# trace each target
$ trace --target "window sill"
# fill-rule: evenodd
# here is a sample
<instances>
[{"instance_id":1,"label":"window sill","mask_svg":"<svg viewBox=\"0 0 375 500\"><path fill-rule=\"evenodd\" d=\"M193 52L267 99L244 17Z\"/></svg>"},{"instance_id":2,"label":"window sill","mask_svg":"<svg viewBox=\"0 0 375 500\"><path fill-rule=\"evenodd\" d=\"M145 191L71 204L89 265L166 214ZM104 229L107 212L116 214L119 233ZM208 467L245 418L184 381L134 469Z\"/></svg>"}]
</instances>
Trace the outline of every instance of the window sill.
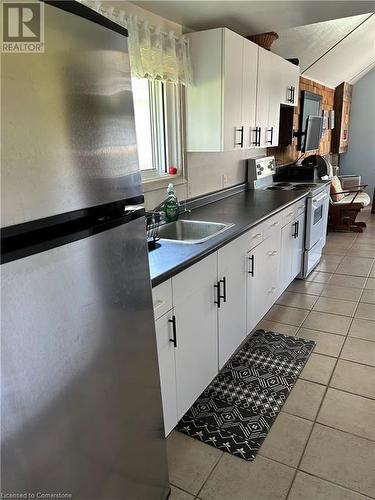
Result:
<instances>
[{"instance_id":1,"label":"window sill","mask_svg":"<svg viewBox=\"0 0 375 500\"><path fill-rule=\"evenodd\" d=\"M142 173L142 185L144 193L156 190L166 188L170 182L176 185L181 185L186 183L186 179L181 175L176 174L172 175L168 174L157 174L151 175Z\"/></svg>"}]
</instances>

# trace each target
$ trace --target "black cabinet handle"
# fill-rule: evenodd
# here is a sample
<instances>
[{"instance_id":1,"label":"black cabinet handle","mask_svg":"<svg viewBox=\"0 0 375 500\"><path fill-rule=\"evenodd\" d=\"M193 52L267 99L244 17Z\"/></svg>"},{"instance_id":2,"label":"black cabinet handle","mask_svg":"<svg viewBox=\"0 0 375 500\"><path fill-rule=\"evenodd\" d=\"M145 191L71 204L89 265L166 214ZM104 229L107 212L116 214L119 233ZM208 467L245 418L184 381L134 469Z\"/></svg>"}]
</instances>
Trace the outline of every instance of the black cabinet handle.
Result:
<instances>
[{"instance_id":1,"label":"black cabinet handle","mask_svg":"<svg viewBox=\"0 0 375 500\"><path fill-rule=\"evenodd\" d=\"M259 127L255 127L254 131L255 133L255 141L251 143L254 146L260 146L260 140L261 128Z\"/></svg>"},{"instance_id":2,"label":"black cabinet handle","mask_svg":"<svg viewBox=\"0 0 375 500\"><path fill-rule=\"evenodd\" d=\"M249 259L251 263L251 267L249 271L247 272L252 276L254 276L254 255L251 255L251 256L247 258Z\"/></svg>"},{"instance_id":3,"label":"black cabinet handle","mask_svg":"<svg viewBox=\"0 0 375 500\"><path fill-rule=\"evenodd\" d=\"M222 298L224 302L225 303L226 303L227 295L226 278L224 275L223 279L220 280L221 283L223 283L223 295L220 295L220 298Z\"/></svg>"},{"instance_id":4,"label":"black cabinet handle","mask_svg":"<svg viewBox=\"0 0 375 500\"><path fill-rule=\"evenodd\" d=\"M221 297L222 299L221 292L220 281L216 281L218 282L213 287L217 289L217 300L214 300L214 303L217 304L218 308L222 307L221 306Z\"/></svg>"},{"instance_id":5,"label":"black cabinet handle","mask_svg":"<svg viewBox=\"0 0 375 500\"><path fill-rule=\"evenodd\" d=\"M297 238L298 236L298 221L297 221L293 223L294 229L293 235L292 233L293 238Z\"/></svg>"},{"instance_id":6,"label":"black cabinet handle","mask_svg":"<svg viewBox=\"0 0 375 500\"><path fill-rule=\"evenodd\" d=\"M298 238L299 234L299 222L297 219L296 224L296 238Z\"/></svg>"},{"instance_id":7,"label":"black cabinet handle","mask_svg":"<svg viewBox=\"0 0 375 500\"><path fill-rule=\"evenodd\" d=\"M271 134L270 140L266 141L267 144L272 144L273 140L273 133L274 127L270 127L272 128L267 129L267 133L270 132Z\"/></svg>"},{"instance_id":8,"label":"black cabinet handle","mask_svg":"<svg viewBox=\"0 0 375 500\"><path fill-rule=\"evenodd\" d=\"M173 338L169 340L174 344L174 348L177 348L177 341L176 324L176 318L174 314L172 317L173 318L168 320L171 324L172 322L172 326Z\"/></svg>"},{"instance_id":9,"label":"black cabinet handle","mask_svg":"<svg viewBox=\"0 0 375 500\"><path fill-rule=\"evenodd\" d=\"M288 102L293 103L294 103L295 97L295 87L293 86L289 87L288 88L289 94L290 94L287 100Z\"/></svg>"},{"instance_id":10,"label":"black cabinet handle","mask_svg":"<svg viewBox=\"0 0 375 500\"><path fill-rule=\"evenodd\" d=\"M238 145L243 148L244 136L244 126L241 127L237 129L236 128L236 132L240 132L241 136L241 138L240 142L234 144L237 145Z\"/></svg>"}]
</instances>

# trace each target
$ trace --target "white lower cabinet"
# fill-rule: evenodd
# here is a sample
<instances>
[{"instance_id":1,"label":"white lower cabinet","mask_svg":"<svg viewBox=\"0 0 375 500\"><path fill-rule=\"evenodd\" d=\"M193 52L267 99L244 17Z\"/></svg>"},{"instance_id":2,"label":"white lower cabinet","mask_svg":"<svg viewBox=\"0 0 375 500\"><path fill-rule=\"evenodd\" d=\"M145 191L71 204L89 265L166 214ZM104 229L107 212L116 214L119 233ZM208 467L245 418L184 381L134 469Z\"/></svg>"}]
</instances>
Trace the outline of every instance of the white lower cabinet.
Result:
<instances>
[{"instance_id":1,"label":"white lower cabinet","mask_svg":"<svg viewBox=\"0 0 375 500\"><path fill-rule=\"evenodd\" d=\"M218 252L218 276L217 291L220 301L218 305L218 335L219 369L221 369L226 362L242 342L247 335L246 320L246 298L247 276L247 254L246 249L247 239L243 236L222 247Z\"/></svg>"},{"instance_id":2,"label":"white lower cabinet","mask_svg":"<svg viewBox=\"0 0 375 500\"><path fill-rule=\"evenodd\" d=\"M279 281L281 256L281 230L276 230L263 244L263 255L264 253L263 262L263 285L260 293L264 300L263 315L271 308L279 296L280 292L280 285Z\"/></svg>"},{"instance_id":3,"label":"white lower cabinet","mask_svg":"<svg viewBox=\"0 0 375 500\"><path fill-rule=\"evenodd\" d=\"M282 293L302 270L302 263L304 246L305 228L305 211L298 216L295 217L282 228L281 243L281 259L282 265L280 269L279 279L280 285L280 293Z\"/></svg>"},{"instance_id":4,"label":"white lower cabinet","mask_svg":"<svg viewBox=\"0 0 375 500\"><path fill-rule=\"evenodd\" d=\"M217 280L217 254L214 253L176 276L172 278L173 302L175 311L177 346L175 350L176 363L177 407L178 418L181 418L218 372L217 312L214 284Z\"/></svg>"},{"instance_id":5,"label":"white lower cabinet","mask_svg":"<svg viewBox=\"0 0 375 500\"><path fill-rule=\"evenodd\" d=\"M292 260L291 281L297 276L299 275L302 270L303 260L304 247L305 233L305 212L304 212L298 216L295 221L296 226L295 233L294 243L292 256Z\"/></svg>"},{"instance_id":6,"label":"white lower cabinet","mask_svg":"<svg viewBox=\"0 0 375 500\"><path fill-rule=\"evenodd\" d=\"M165 435L167 436L175 426L178 420L177 411L177 396L176 377L175 354L175 350L173 334L173 329L174 309L165 314L156 320L155 324L159 365L160 381L161 387L164 421Z\"/></svg>"},{"instance_id":7,"label":"white lower cabinet","mask_svg":"<svg viewBox=\"0 0 375 500\"><path fill-rule=\"evenodd\" d=\"M248 252L247 306L247 330L249 334L252 330L277 299L278 295L279 285L280 254L281 246L281 232L278 227L264 240L257 246Z\"/></svg>"},{"instance_id":8,"label":"white lower cabinet","mask_svg":"<svg viewBox=\"0 0 375 500\"><path fill-rule=\"evenodd\" d=\"M263 271L264 267L264 243L260 243L257 247L253 248L248 254L247 289L246 299L247 305L246 309L247 317L247 331L249 334L262 317L264 313L264 300L260 293L263 287L264 273Z\"/></svg>"},{"instance_id":9,"label":"white lower cabinet","mask_svg":"<svg viewBox=\"0 0 375 500\"><path fill-rule=\"evenodd\" d=\"M165 429L165 435L169 433L244 340L274 303L279 295L301 271L304 243L305 215L301 202L277 214L221 248L217 251L153 289L154 310Z\"/></svg>"}]
</instances>

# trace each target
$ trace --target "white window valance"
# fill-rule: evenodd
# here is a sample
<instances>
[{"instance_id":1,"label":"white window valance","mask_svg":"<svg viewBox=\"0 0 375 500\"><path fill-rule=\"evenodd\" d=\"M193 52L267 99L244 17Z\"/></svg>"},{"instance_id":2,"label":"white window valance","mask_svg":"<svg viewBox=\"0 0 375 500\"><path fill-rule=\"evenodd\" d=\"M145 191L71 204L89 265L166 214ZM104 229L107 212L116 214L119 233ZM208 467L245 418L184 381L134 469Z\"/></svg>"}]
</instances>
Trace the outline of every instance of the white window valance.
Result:
<instances>
[{"instance_id":1,"label":"white window valance","mask_svg":"<svg viewBox=\"0 0 375 500\"><path fill-rule=\"evenodd\" d=\"M112 6L106 6L104 2L93 0L79 0L80 2L93 9L117 23L127 28L129 35L129 53L131 65L132 76L154 80L159 80L177 84L188 85L192 83L192 73L189 48L189 42L187 38L177 35L172 31L167 33L161 30L158 26L154 26L147 21L141 19L137 16L127 15L125 11L116 8Z\"/></svg>"}]
</instances>

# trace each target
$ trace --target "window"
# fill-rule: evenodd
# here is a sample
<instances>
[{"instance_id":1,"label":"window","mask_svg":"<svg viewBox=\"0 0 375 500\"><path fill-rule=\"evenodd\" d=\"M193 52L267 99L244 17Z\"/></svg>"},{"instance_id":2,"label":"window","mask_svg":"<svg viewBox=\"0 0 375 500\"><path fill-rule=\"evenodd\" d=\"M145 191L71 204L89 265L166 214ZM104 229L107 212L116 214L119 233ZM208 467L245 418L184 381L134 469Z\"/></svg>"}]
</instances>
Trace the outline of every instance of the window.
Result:
<instances>
[{"instance_id":1,"label":"window","mask_svg":"<svg viewBox=\"0 0 375 500\"><path fill-rule=\"evenodd\" d=\"M176 167L179 173L182 173L182 115L181 111L182 107L181 99L182 95L181 87L177 85L144 79L132 78L136 133L140 169L144 180L156 178L167 174L170 166Z\"/></svg>"}]
</instances>

